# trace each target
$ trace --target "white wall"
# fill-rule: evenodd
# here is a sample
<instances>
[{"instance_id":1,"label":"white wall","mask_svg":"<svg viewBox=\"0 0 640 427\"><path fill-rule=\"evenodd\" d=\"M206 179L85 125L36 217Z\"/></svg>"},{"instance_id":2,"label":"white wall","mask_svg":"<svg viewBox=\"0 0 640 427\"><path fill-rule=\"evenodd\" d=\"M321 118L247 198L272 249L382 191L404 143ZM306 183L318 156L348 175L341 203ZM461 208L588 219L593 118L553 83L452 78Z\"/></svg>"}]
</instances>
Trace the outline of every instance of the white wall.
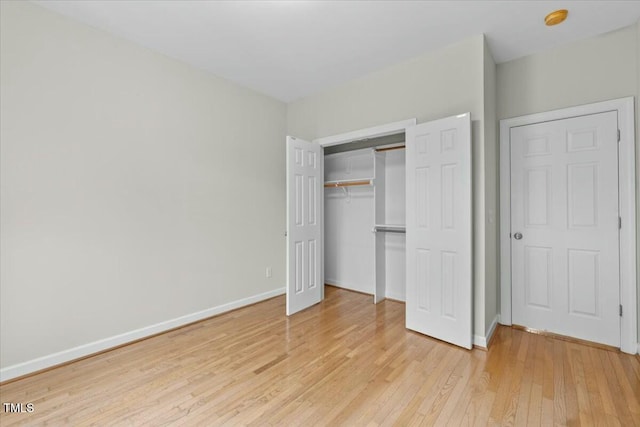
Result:
<instances>
[{"instance_id":1,"label":"white wall","mask_svg":"<svg viewBox=\"0 0 640 427\"><path fill-rule=\"evenodd\" d=\"M324 217L325 235L324 244L325 282L341 287L370 294L374 294L375 278L375 236L372 232L374 221L374 190L372 186L356 186L348 188L328 188L324 190ZM365 149L333 154L325 156L325 180L330 181L357 179L372 179L374 174L374 157L371 149Z\"/></svg>"},{"instance_id":2,"label":"white wall","mask_svg":"<svg viewBox=\"0 0 640 427\"><path fill-rule=\"evenodd\" d=\"M497 137L496 102L497 93L496 82L496 65L485 39L484 48L484 68L483 72L484 84L484 118L483 125L485 158L484 156L485 192L485 225L486 229L485 236L485 249L486 257L485 280L485 328L487 332L491 326L495 327L499 304L499 224L499 181L498 176L499 164L498 160L499 150L499 143Z\"/></svg>"},{"instance_id":3,"label":"white wall","mask_svg":"<svg viewBox=\"0 0 640 427\"><path fill-rule=\"evenodd\" d=\"M283 287L284 283L284 133L311 139L413 117L422 122L468 111L472 113L474 137L474 333L483 337L496 310L497 206L495 131L492 94L497 93L497 119L632 95L640 95L640 24L496 66L494 84L492 61L481 35L352 81L287 105L25 2L0 2L0 163L0 252L0 359L2 368L159 322ZM263 277L266 266L274 267L272 279ZM495 225L487 213L495 208Z\"/></svg>"},{"instance_id":4,"label":"white wall","mask_svg":"<svg viewBox=\"0 0 640 427\"><path fill-rule=\"evenodd\" d=\"M374 224L406 225L405 180L405 150L394 150L375 154L375 156L384 156L384 194L382 198L374 198L374 186L357 186L346 188L328 188L324 190L325 236L324 242L325 282L336 286L369 294L375 294L376 250L376 235L372 231ZM374 177L374 154L371 148L348 151L325 156L325 181L380 178L377 170ZM405 234L391 233L382 233L384 244L384 256L385 292L387 297L401 301L405 301L406 267ZM384 215L376 220L375 215L377 203L384 203ZM356 167L368 163L369 167Z\"/></svg>"},{"instance_id":5,"label":"white wall","mask_svg":"<svg viewBox=\"0 0 640 427\"><path fill-rule=\"evenodd\" d=\"M374 202L373 187L355 187L347 190L349 194L345 194L342 188L329 189L325 190L325 282L333 285L369 294L374 294L375 267L375 237L372 232L374 212Z\"/></svg>"},{"instance_id":6,"label":"white wall","mask_svg":"<svg viewBox=\"0 0 640 427\"><path fill-rule=\"evenodd\" d=\"M384 152L385 160L385 223L391 225L406 225L406 173L405 150L393 150ZM385 272L386 296L396 300L405 301L406 297L406 235L399 233L385 233Z\"/></svg>"},{"instance_id":7,"label":"white wall","mask_svg":"<svg viewBox=\"0 0 640 427\"><path fill-rule=\"evenodd\" d=\"M635 25L614 32L564 45L557 48L497 65L498 98L497 102L498 119L513 117L522 115L628 96L636 94L638 81L637 58L637 30Z\"/></svg>"},{"instance_id":8,"label":"white wall","mask_svg":"<svg viewBox=\"0 0 640 427\"><path fill-rule=\"evenodd\" d=\"M308 140L416 117L419 123L468 111L475 113L472 120L482 116L483 105L481 97L482 89L483 36L477 36L442 49L378 71L317 94L289 103L287 111L287 132Z\"/></svg>"},{"instance_id":9,"label":"white wall","mask_svg":"<svg viewBox=\"0 0 640 427\"><path fill-rule=\"evenodd\" d=\"M286 106L279 102L28 3L2 1L0 14L1 172L0 357L2 368L200 310L284 287L285 248L284 243L285 213L284 146ZM273 266L273 278L265 279L265 266Z\"/></svg>"},{"instance_id":10,"label":"white wall","mask_svg":"<svg viewBox=\"0 0 640 427\"><path fill-rule=\"evenodd\" d=\"M637 226L636 234L637 274L640 275L640 189L640 19L636 24L636 74L637 78L635 106L636 114L636 200L638 204L636 210L636 228ZM637 309L638 317L637 321L638 341L640 343L640 278L637 278L638 285L637 294ZM640 354L640 345L638 351Z\"/></svg>"},{"instance_id":11,"label":"white wall","mask_svg":"<svg viewBox=\"0 0 640 427\"><path fill-rule=\"evenodd\" d=\"M325 181L380 178L377 170L374 177L374 156L384 156L384 194L382 198L374 198L374 186L357 186L346 188L328 188L324 190L325 236L324 242L325 282L336 286L369 294L375 294L376 250L376 235L372 231L375 223L376 203L384 203L384 220L378 223L397 225L404 225L406 221L405 210L405 163L404 150L397 150L374 154L371 148L348 151L325 156ZM386 296L401 301L405 300L406 265L405 246L405 234L383 233L384 239Z\"/></svg>"},{"instance_id":12,"label":"white wall","mask_svg":"<svg viewBox=\"0 0 640 427\"><path fill-rule=\"evenodd\" d=\"M636 129L640 131L640 120L638 100L640 93L640 23L614 32L568 44L554 49L498 65L497 70L497 101L498 119L501 119L606 100L631 96L636 96ZM640 174L640 132L636 132L636 173ZM636 175L637 190L640 189L640 175ZM638 271L640 271L640 245L638 251ZM637 210L638 223L640 224L640 205ZM638 238L640 244L640 228ZM638 321L640 333L640 317Z\"/></svg>"},{"instance_id":13,"label":"white wall","mask_svg":"<svg viewBox=\"0 0 640 427\"><path fill-rule=\"evenodd\" d=\"M482 124L484 117L484 36L476 36L435 52L424 55L370 74L321 93L289 103L287 111L287 133L309 140L415 117L419 123L470 111L473 123L473 153L474 259L474 333L482 337L485 333L485 224L484 134ZM495 263L495 254L490 254L489 261Z\"/></svg>"}]
</instances>

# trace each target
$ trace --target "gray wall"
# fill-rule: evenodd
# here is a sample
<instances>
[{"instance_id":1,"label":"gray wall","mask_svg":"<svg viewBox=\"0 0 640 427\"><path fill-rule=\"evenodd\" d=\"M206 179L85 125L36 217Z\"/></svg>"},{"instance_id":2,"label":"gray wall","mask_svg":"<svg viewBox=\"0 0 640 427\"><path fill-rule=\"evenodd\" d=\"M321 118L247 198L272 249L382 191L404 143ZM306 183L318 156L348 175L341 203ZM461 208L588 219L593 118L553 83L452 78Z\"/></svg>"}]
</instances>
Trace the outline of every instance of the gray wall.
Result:
<instances>
[{"instance_id":1,"label":"gray wall","mask_svg":"<svg viewBox=\"0 0 640 427\"><path fill-rule=\"evenodd\" d=\"M491 291L485 289L486 274L496 276L493 267L490 273L485 272L485 263L495 264L495 253L485 254L485 184L493 189L496 182L485 183L485 136L491 136L490 125L485 134L484 113L491 110L491 100L485 106L485 90L491 90L492 65L487 66L488 83L485 89L484 36L476 36L448 47L378 71L315 95L290 103L288 107L288 134L307 139L318 138L414 117L419 123L469 111L473 121L473 160L474 252L474 333L481 337L485 336L486 319L495 317L495 300L487 303L484 294L496 295L496 283L489 284ZM495 205L495 194L489 203Z\"/></svg>"},{"instance_id":2,"label":"gray wall","mask_svg":"<svg viewBox=\"0 0 640 427\"><path fill-rule=\"evenodd\" d=\"M640 92L640 23L614 32L576 42L537 54L498 65L497 69L498 119L506 118L606 100L631 96L636 96L636 188L640 190L640 147L638 143L640 134L640 109L638 103ZM635 212L640 225L640 206ZM640 272L640 245L637 252ZM638 330L640 335L640 315L638 321ZM638 292L640 308L640 288ZM636 200L640 204L640 196Z\"/></svg>"},{"instance_id":3,"label":"gray wall","mask_svg":"<svg viewBox=\"0 0 640 427\"><path fill-rule=\"evenodd\" d=\"M23 1L1 3L1 134L1 173L0 360L4 367L285 286L285 243L284 147L286 106L282 103ZM265 279L265 266L273 266L273 278Z\"/></svg>"}]
</instances>

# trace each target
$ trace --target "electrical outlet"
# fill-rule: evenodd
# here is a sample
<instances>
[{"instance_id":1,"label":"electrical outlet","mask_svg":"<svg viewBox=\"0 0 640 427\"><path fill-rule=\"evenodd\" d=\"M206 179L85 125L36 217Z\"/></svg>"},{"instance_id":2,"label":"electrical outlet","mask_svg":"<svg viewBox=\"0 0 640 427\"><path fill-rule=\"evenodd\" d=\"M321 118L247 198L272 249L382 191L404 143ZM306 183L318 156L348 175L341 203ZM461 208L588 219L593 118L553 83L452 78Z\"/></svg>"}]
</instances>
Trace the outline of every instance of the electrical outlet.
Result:
<instances>
[{"instance_id":1,"label":"electrical outlet","mask_svg":"<svg viewBox=\"0 0 640 427\"><path fill-rule=\"evenodd\" d=\"M266 269L266 273L265 273L267 278L271 278L272 276L272 269L271 267L267 267Z\"/></svg>"}]
</instances>

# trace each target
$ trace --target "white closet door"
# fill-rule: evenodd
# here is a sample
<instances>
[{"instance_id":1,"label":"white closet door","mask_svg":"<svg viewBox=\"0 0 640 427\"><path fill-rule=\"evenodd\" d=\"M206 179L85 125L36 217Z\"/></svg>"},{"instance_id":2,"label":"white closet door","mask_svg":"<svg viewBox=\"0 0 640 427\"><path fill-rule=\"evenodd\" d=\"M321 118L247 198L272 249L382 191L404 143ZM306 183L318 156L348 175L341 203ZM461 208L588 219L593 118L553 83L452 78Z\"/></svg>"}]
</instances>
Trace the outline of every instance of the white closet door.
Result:
<instances>
[{"instance_id":1,"label":"white closet door","mask_svg":"<svg viewBox=\"0 0 640 427\"><path fill-rule=\"evenodd\" d=\"M287 267L286 312L290 315L309 307L321 301L323 294L322 236L323 194L323 151L320 145L292 137L287 137L286 181L287 189Z\"/></svg>"},{"instance_id":2,"label":"white closet door","mask_svg":"<svg viewBox=\"0 0 640 427\"><path fill-rule=\"evenodd\" d=\"M470 113L408 127L406 137L406 257L407 261L406 316L406 326L410 329L470 349L472 345L472 263L471 145Z\"/></svg>"}]
</instances>

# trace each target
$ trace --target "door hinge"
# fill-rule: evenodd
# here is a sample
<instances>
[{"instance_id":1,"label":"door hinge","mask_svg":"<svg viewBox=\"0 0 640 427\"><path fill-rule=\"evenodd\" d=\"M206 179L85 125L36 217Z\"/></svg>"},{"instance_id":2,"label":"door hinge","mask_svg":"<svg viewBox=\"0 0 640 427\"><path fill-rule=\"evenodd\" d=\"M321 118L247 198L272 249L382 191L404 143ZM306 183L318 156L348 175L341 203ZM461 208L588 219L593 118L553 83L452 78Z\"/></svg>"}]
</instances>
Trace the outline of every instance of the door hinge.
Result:
<instances>
[{"instance_id":1,"label":"door hinge","mask_svg":"<svg viewBox=\"0 0 640 427\"><path fill-rule=\"evenodd\" d=\"M620 216L619 215L618 222L619 229L621 229L622 225L622 221Z\"/></svg>"},{"instance_id":2,"label":"door hinge","mask_svg":"<svg viewBox=\"0 0 640 427\"><path fill-rule=\"evenodd\" d=\"M620 129L617 129L617 141L620 142L621 138L621 134Z\"/></svg>"},{"instance_id":3,"label":"door hinge","mask_svg":"<svg viewBox=\"0 0 640 427\"><path fill-rule=\"evenodd\" d=\"M622 317L623 315L623 307L620 303L619 308L619 316Z\"/></svg>"}]
</instances>

